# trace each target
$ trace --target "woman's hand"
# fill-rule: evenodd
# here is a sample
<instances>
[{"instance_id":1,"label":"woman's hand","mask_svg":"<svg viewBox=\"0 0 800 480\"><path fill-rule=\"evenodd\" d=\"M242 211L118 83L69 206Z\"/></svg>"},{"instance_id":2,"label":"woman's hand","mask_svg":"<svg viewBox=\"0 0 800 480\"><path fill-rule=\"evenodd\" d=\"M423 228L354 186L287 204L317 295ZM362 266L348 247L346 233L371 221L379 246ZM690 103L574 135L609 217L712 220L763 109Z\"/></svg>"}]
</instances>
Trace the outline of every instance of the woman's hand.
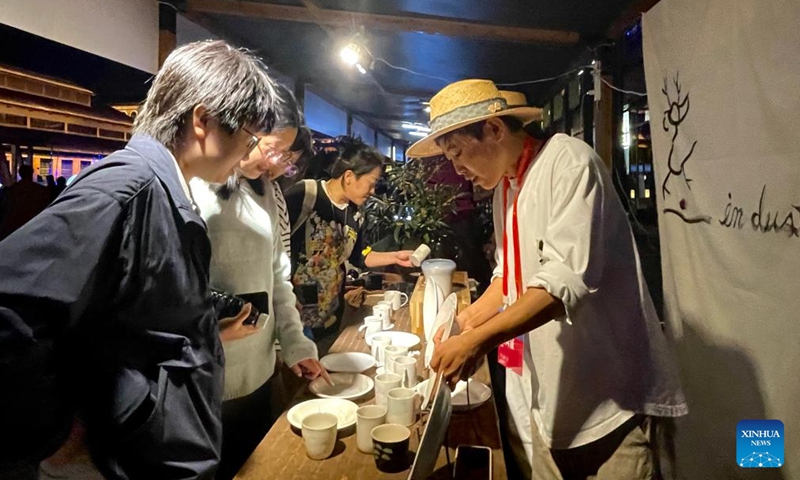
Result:
<instances>
[{"instance_id":1,"label":"woman's hand","mask_svg":"<svg viewBox=\"0 0 800 480\"><path fill-rule=\"evenodd\" d=\"M236 317L231 317L220 320L219 325L220 339L225 342L242 339L254 334L261 330L257 325L245 325L243 322L247 319L250 314L252 306L248 302Z\"/></svg>"},{"instance_id":2,"label":"woman's hand","mask_svg":"<svg viewBox=\"0 0 800 480\"><path fill-rule=\"evenodd\" d=\"M395 264L399 266L406 267L413 267L410 261L410 257L414 252L409 250L405 250L401 251L394 252L395 260Z\"/></svg>"},{"instance_id":3,"label":"woman's hand","mask_svg":"<svg viewBox=\"0 0 800 480\"><path fill-rule=\"evenodd\" d=\"M329 385L334 385L330 378L326 370L317 359L309 358L300 361L291 367L292 371L299 377L303 377L309 380L313 380L320 376L324 378Z\"/></svg>"}]
</instances>

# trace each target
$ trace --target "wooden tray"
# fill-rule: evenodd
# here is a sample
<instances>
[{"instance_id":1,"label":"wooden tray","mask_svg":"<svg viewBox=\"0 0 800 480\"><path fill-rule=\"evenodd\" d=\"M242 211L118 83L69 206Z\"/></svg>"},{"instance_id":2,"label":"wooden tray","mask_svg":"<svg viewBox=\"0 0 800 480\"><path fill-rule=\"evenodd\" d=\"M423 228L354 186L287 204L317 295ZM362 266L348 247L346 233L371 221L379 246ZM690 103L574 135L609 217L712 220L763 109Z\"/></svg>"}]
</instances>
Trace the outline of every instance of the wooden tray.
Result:
<instances>
[{"instance_id":1,"label":"wooden tray","mask_svg":"<svg viewBox=\"0 0 800 480\"><path fill-rule=\"evenodd\" d=\"M411 322L411 332L419 336L424 339L423 312L423 304L425 285L425 279L424 275L420 275L415 287L409 303L409 310ZM457 295L458 299L457 310L460 313L464 309L470 305L471 301L468 278L468 273L464 271L456 271L453 275L453 290Z\"/></svg>"}]
</instances>

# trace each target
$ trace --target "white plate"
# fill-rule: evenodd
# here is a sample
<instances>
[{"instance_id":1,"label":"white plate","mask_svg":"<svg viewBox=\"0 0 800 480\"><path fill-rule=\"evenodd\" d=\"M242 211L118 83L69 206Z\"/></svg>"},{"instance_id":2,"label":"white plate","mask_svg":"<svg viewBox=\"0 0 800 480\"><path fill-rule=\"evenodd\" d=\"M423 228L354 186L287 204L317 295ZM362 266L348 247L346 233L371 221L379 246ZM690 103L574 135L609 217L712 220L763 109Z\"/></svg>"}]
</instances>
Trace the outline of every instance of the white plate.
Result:
<instances>
[{"instance_id":1,"label":"white plate","mask_svg":"<svg viewBox=\"0 0 800 480\"><path fill-rule=\"evenodd\" d=\"M355 373L361 373L376 365L375 359L369 354L357 352L347 352L343 353L335 353L327 355L319 361L327 371L332 372Z\"/></svg>"},{"instance_id":2,"label":"white plate","mask_svg":"<svg viewBox=\"0 0 800 480\"><path fill-rule=\"evenodd\" d=\"M435 286L432 282L426 283L423 298L423 328L426 340L429 342L431 337L433 334L432 330L438 313L440 301L439 297L441 292L439 288Z\"/></svg>"},{"instance_id":3,"label":"white plate","mask_svg":"<svg viewBox=\"0 0 800 480\"><path fill-rule=\"evenodd\" d=\"M337 429L341 430L353 426L356 422L358 405L351 401L342 399L313 399L298 404L291 408L287 414L287 418L291 425L300 431L302 428L302 422L306 415L317 413L330 413L336 415L338 419Z\"/></svg>"},{"instance_id":4,"label":"white plate","mask_svg":"<svg viewBox=\"0 0 800 480\"><path fill-rule=\"evenodd\" d=\"M330 377L334 384L333 386L329 385L324 378L319 377L309 384L310 391L320 397L325 398L354 399L362 397L371 392L374 386L373 380L367 376L356 373L331 373Z\"/></svg>"},{"instance_id":5,"label":"white plate","mask_svg":"<svg viewBox=\"0 0 800 480\"><path fill-rule=\"evenodd\" d=\"M452 403L454 410L468 410L473 409L481 405L490 399L492 394L490 387L479 381L474 379L469 379L469 403L467 400L467 382L463 381L458 382L455 388L451 393ZM424 397L427 393L427 388L431 380L424 380L415 387L415 391Z\"/></svg>"},{"instance_id":6,"label":"white plate","mask_svg":"<svg viewBox=\"0 0 800 480\"><path fill-rule=\"evenodd\" d=\"M403 346L410 348L420 344L420 338L416 335L407 332L397 331L382 331L366 335L366 341L367 345L372 346L372 337L379 335L384 335L392 338L392 345Z\"/></svg>"},{"instance_id":7,"label":"white plate","mask_svg":"<svg viewBox=\"0 0 800 480\"><path fill-rule=\"evenodd\" d=\"M422 436L408 479L413 480L421 480L428 479L432 474L448 428L453 408L447 385L441 382L436 392L430 414L424 428Z\"/></svg>"},{"instance_id":8,"label":"white plate","mask_svg":"<svg viewBox=\"0 0 800 480\"><path fill-rule=\"evenodd\" d=\"M445 331L442 338L442 342L446 340L452 335L453 326L457 307L457 294L451 293L444 301L436 317L430 336L426 345L424 365L428 368L434 351L435 345L432 338L436 333L439 328L443 325L445 326Z\"/></svg>"}]
</instances>

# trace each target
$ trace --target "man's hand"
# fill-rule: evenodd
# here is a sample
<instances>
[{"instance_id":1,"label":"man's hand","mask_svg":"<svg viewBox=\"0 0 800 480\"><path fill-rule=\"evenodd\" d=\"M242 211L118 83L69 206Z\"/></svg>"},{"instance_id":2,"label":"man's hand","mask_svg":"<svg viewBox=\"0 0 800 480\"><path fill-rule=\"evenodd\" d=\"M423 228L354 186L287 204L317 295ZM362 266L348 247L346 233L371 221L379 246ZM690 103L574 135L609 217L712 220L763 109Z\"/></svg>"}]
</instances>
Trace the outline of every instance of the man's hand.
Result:
<instances>
[{"instance_id":1,"label":"man's hand","mask_svg":"<svg viewBox=\"0 0 800 480\"><path fill-rule=\"evenodd\" d=\"M220 320L219 324L220 338L223 342L227 342L244 338L259 332L262 329L255 325L245 325L243 322L247 319L250 314L252 306L248 302L236 317L231 317Z\"/></svg>"},{"instance_id":2,"label":"man's hand","mask_svg":"<svg viewBox=\"0 0 800 480\"><path fill-rule=\"evenodd\" d=\"M299 377L303 377L309 380L313 380L320 376L324 378L329 385L333 385L333 384L328 373L318 360L312 358L308 358L300 361L291 367L292 371Z\"/></svg>"},{"instance_id":3,"label":"man's hand","mask_svg":"<svg viewBox=\"0 0 800 480\"><path fill-rule=\"evenodd\" d=\"M400 251L394 252L395 258L395 263L400 266L405 267L413 267L410 261L410 257L414 251L406 250L404 251Z\"/></svg>"},{"instance_id":4,"label":"man's hand","mask_svg":"<svg viewBox=\"0 0 800 480\"><path fill-rule=\"evenodd\" d=\"M459 332L462 334L467 332L476 327L470 325L469 321L465 319L464 315L457 315L455 320L459 327ZM437 347L442 343L441 340L443 336L446 324L440 326L435 333L432 340L433 340L435 346Z\"/></svg>"},{"instance_id":5,"label":"man's hand","mask_svg":"<svg viewBox=\"0 0 800 480\"><path fill-rule=\"evenodd\" d=\"M461 334L450 338L436 347L430 364L432 369L438 373L443 372L444 378L452 385L461 380L467 380L475 371L484 352L476 330L472 329Z\"/></svg>"}]
</instances>

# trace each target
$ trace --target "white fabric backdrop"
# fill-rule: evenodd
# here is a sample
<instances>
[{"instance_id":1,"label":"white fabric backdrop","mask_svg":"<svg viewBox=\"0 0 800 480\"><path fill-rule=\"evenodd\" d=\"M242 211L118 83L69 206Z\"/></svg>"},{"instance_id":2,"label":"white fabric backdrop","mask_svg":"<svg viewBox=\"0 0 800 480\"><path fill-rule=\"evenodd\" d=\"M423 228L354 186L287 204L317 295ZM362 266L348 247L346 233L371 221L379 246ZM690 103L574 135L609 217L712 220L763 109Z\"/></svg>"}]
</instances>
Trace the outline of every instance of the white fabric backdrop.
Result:
<instances>
[{"instance_id":1,"label":"white fabric backdrop","mask_svg":"<svg viewBox=\"0 0 800 480\"><path fill-rule=\"evenodd\" d=\"M679 331L679 358L690 414L678 422L677 451L680 478L692 479L800 479L800 232L800 22L800 3L796 0L663 0L643 17L644 51L658 198L666 321ZM736 424L742 419L781 419L785 425L785 465L780 470L739 469L735 449Z\"/></svg>"},{"instance_id":2,"label":"white fabric backdrop","mask_svg":"<svg viewBox=\"0 0 800 480\"><path fill-rule=\"evenodd\" d=\"M155 73L158 66L158 2L154 0L0 0L0 22L11 26L127 65L149 73ZM0 48L15 48L15 46L0 45Z\"/></svg>"}]
</instances>

